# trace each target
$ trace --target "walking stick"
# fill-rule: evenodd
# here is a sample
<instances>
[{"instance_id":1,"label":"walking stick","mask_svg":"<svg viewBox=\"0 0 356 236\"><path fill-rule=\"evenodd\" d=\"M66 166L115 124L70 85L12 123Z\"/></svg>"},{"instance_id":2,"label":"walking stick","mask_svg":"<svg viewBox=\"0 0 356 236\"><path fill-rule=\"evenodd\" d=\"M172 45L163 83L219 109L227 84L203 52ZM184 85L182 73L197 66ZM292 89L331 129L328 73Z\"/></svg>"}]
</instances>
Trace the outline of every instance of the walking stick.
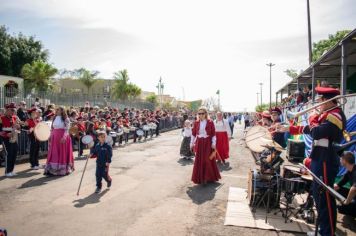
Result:
<instances>
[{"instance_id":1,"label":"walking stick","mask_svg":"<svg viewBox=\"0 0 356 236\"><path fill-rule=\"evenodd\" d=\"M85 164L83 172L81 178L78 188L77 192L77 196L79 196L79 193L81 186L83 178L87 165L88 161L90 157L91 156L88 156Z\"/></svg>"}]
</instances>

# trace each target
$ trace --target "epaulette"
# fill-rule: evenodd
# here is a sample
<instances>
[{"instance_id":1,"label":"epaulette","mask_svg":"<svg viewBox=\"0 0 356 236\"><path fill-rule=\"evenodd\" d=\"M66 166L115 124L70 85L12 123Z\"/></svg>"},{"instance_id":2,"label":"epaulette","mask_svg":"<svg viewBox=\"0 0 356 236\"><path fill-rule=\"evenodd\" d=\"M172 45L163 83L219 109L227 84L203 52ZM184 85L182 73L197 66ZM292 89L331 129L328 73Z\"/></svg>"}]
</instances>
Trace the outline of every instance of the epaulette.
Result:
<instances>
[{"instance_id":1,"label":"epaulette","mask_svg":"<svg viewBox=\"0 0 356 236\"><path fill-rule=\"evenodd\" d=\"M341 130L344 128L343 125L342 118L340 114L336 112L331 112L329 113L328 114L326 120L330 122L335 125Z\"/></svg>"}]
</instances>

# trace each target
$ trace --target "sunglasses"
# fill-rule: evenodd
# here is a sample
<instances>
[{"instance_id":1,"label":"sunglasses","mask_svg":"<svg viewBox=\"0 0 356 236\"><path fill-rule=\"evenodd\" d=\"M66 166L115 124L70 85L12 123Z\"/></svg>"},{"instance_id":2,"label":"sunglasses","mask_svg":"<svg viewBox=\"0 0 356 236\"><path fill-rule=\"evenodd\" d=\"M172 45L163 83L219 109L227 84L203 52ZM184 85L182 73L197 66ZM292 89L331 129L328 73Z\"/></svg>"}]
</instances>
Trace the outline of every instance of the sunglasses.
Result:
<instances>
[{"instance_id":1,"label":"sunglasses","mask_svg":"<svg viewBox=\"0 0 356 236\"><path fill-rule=\"evenodd\" d=\"M205 115L205 113L198 113L198 115Z\"/></svg>"}]
</instances>

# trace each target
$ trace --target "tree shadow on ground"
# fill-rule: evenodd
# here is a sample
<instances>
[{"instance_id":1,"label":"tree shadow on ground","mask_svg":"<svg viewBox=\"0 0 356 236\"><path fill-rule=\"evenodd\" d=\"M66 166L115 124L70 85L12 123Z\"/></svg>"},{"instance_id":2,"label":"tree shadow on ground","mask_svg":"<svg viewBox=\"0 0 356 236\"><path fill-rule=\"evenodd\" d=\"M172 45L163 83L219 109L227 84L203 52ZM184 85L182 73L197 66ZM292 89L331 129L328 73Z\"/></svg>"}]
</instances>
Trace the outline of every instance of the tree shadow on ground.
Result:
<instances>
[{"instance_id":1,"label":"tree shadow on ground","mask_svg":"<svg viewBox=\"0 0 356 236\"><path fill-rule=\"evenodd\" d=\"M217 190L223 185L217 182L213 182L211 183L203 184L199 185L191 186L193 187L188 187L188 189L186 192L188 196L192 199L193 203L197 204L199 205L211 200L214 199Z\"/></svg>"},{"instance_id":2,"label":"tree shadow on ground","mask_svg":"<svg viewBox=\"0 0 356 236\"><path fill-rule=\"evenodd\" d=\"M74 205L74 207L79 208L81 208L89 204L95 204L100 202L100 198L106 194L109 190L110 189L105 189L105 190L99 193L93 193L86 197L82 199L75 200L73 201Z\"/></svg>"},{"instance_id":3,"label":"tree shadow on ground","mask_svg":"<svg viewBox=\"0 0 356 236\"><path fill-rule=\"evenodd\" d=\"M49 182L57 179L63 177L61 176L45 176L37 179L33 179L29 180L21 185L18 189L28 188L32 187L35 187L47 184Z\"/></svg>"},{"instance_id":4,"label":"tree shadow on ground","mask_svg":"<svg viewBox=\"0 0 356 236\"><path fill-rule=\"evenodd\" d=\"M176 162L178 163L182 166L192 165L194 163L193 159L187 159L181 158Z\"/></svg>"}]
</instances>

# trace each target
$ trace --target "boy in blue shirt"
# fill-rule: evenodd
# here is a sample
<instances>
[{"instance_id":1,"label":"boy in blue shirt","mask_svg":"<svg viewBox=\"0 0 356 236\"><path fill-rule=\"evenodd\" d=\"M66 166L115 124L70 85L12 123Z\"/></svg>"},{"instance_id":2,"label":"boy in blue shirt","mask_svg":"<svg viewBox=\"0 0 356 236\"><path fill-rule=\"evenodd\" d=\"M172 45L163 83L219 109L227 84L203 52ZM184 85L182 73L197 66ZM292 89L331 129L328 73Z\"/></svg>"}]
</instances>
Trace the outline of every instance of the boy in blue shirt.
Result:
<instances>
[{"instance_id":1,"label":"boy in blue shirt","mask_svg":"<svg viewBox=\"0 0 356 236\"><path fill-rule=\"evenodd\" d=\"M106 133L104 132L98 132L98 138L99 142L91 149L91 157L93 158L97 157L96 164L97 164L96 169L96 183L97 189L96 187L95 193L99 193L101 192L102 184L102 178L104 178L107 183L107 187L110 188L112 181L111 177L109 175L109 166L111 162L112 154L112 147L108 144L105 142L106 138Z\"/></svg>"}]
</instances>

